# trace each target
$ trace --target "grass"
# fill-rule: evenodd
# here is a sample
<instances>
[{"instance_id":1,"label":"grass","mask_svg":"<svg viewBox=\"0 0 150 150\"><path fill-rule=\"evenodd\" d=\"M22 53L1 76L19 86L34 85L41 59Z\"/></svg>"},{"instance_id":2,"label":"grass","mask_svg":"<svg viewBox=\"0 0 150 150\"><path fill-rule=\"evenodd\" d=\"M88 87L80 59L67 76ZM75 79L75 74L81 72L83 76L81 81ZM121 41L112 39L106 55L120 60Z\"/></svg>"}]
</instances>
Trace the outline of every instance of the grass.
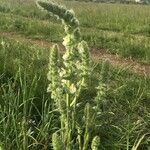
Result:
<instances>
[{"instance_id":1,"label":"grass","mask_svg":"<svg viewBox=\"0 0 150 150\"><path fill-rule=\"evenodd\" d=\"M130 34L124 33L119 33L107 31L99 30L92 28L87 28L83 27L85 28L80 28L83 33L83 40L84 38L88 42L91 47L94 47L98 49L105 49L105 50L114 54L118 54L124 57L129 57L143 63L149 64L150 56L149 49L150 47L149 42L149 38L147 37L139 36L135 36ZM1 22L0 24L1 28L1 32L8 32L8 31L12 32L16 32L34 38L41 38L49 40L53 42L60 42L63 36L63 30L61 26L57 23L48 21L42 21L38 19L34 18L35 19L27 18L17 15L12 15L1 13L1 19L0 17Z\"/></svg>"},{"instance_id":2,"label":"grass","mask_svg":"<svg viewBox=\"0 0 150 150\"><path fill-rule=\"evenodd\" d=\"M49 134L56 129L58 123L56 119L55 119L58 114L52 113L53 103L50 98L50 96L46 92L48 82L46 78L48 61L47 55L48 49L37 48L35 45L28 45L10 40L1 37L1 41L5 42L5 47L1 45L0 49L1 63L0 87L1 97L1 116L0 123L1 133L0 140L4 148L11 149L13 148L20 149L22 145L30 147L32 149L39 148L50 147L51 140L47 139ZM133 74L123 69L112 68L110 72L107 96L105 104L105 112L100 120L101 127L97 132L101 135L102 149L125 149L127 143L126 139L129 138L131 146L137 138L148 132L149 121L149 99L150 77L144 77ZM100 75L101 63L99 64L93 64L94 68L91 78L91 83L89 89L82 94L81 100L83 98L90 102L96 94L96 90L94 88L97 84ZM149 145L147 135L141 147L145 150L147 145ZM7 59L2 59L5 55ZM23 141L28 143L22 144ZM24 124L25 120L27 124ZM26 150L27 148L21 148ZM47 106L46 104L50 102ZM48 143L45 142L48 140Z\"/></svg>"},{"instance_id":3,"label":"grass","mask_svg":"<svg viewBox=\"0 0 150 150\"><path fill-rule=\"evenodd\" d=\"M143 62L149 64L150 57L149 50L149 21L150 23L149 16L149 6L131 5L124 5L118 4L114 5L110 4L100 4L96 5L92 3L67 2L66 4L69 8L73 8L77 14L78 17L81 23L82 30L84 34L83 35L84 39L89 42L90 45L98 48L102 48L112 53L118 54L124 57L130 57L139 61L143 63ZM1 31L11 31L20 32L29 36L34 37L41 37L49 39L55 41L60 41L63 35L63 31L61 30L61 26L57 24L57 22L44 12L40 16L40 11L36 8L34 3L31 0L30 5L26 3L21 4L17 3L13 5L10 5L9 2L5 2L1 7L1 12L5 12L6 14L1 13ZM84 8L83 10L79 4L81 4ZM139 52L138 56L136 55L138 51ZM10 13L12 14L10 18ZM91 15L84 15L89 14Z\"/></svg>"},{"instance_id":4,"label":"grass","mask_svg":"<svg viewBox=\"0 0 150 150\"><path fill-rule=\"evenodd\" d=\"M51 142L51 135L58 129L60 125L58 121L59 114L56 112L53 100L50 98L50 94L46 93L48 83L47 79L48 65L48 57L49 49L40 47L29 43L20 43L0 35L0 119L0 146L4 150L28 150L26 149L37 150L42 149L47 150L52 148ZM141 150L149 150L150 144L150 132L149 128L150 124L150 90L150 77L147 77L132 73L128 70L111 66L109 74L109 80L107 84L108 90L106 94L106 99L103 104L104 112L98 120L99 127L96 132L101 138L101 150L126 150L130 149L140 141L140 138L144 137L139 148ZM90 46L99 49L104 49L108 52L121 55L123 57L129 57L139 62L149 64L150 60L149 26L150 22L149 11L149 6L128 5L116 4L96 4L90 3L68 2L58 1L65 3L68 8L73 8L78 16L81 23L81 29L83 38L88 42ZM1 0L0 15L0 32L13 32L24 35L31 38L39 38L48 39L49 41L58 42L62 41L63 34L63 30L58 21L54 21L50 16L45 13L41 13L35 6L33 2L20 4L16 0L13 4L11 0L7 1ZM94 87L96 87L100 78L101 64L92 62L92 73L89 79L89 86L87 90L83 91L80 100L92 103L97 91Z\"/></svg>"},{"instance_id":5,"label":"grass","mask_svg":"<svg viewBox=\"0 0 150 150\"><path fill-rule=\"evenodd\" d=\"M65 4L68 8L72 8L76 13L80 21L81 26L88 28L88 27L97 28L103 30L114 31L119 32L121 31L134 34L141 34L146 36L150 36L150 30L149 25L150 21L149 16L149 5L135 5L115 4L97 4L89 2L90 3L80 2L71 2L67 1L67 2L61 0L57 0L59 4L60 3ZM18 14L25 17L30 17L35 18L46 19L51 18L50 16L44 13L42 15L40 12L33 1L31 1L27 3L27 1L20 3L16 2L18 1L12 2L14 1L10 0L6 2L5 1L1 1L1 11L16 14ZM90 14L88 15L85 14Z\"/></svg>"}]
</instances>

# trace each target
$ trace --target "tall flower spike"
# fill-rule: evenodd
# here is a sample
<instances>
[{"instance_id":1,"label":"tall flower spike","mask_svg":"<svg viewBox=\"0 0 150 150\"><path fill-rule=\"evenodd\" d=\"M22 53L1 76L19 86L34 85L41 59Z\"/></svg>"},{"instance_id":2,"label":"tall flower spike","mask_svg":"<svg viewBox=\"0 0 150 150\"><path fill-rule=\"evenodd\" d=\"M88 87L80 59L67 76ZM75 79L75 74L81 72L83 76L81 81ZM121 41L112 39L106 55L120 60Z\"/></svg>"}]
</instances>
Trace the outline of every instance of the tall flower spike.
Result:
<instances>
[{"instance_id":1,"label":"tall flower spike","mask_svg":"<svg viewBox=\"0 0 150 150\"><path fill-rule=\"evenodd\" d=\"M95 136L92 141L91 148L93 150L99 150L100 142L100 137L99 136Z\"/></svg>"},{"instance_id":2,"label":"tall flower spike","mask_svg":"<svg viewBox=\"0 0 150 150\"><path fill-rule=\"evenodd\" d=\"M52 137L52 141L53 149L56 150L61 150L65 149L64 144L62 141L62 140L58 134L57 133L53 133Z\"/></svg>"},{"instance_id":3,"label":"tall flower spike","mask_svg":"<svg viewBox=\"0 0 150 150\"><path fill-rule=\"evenodd\" d=\"M89 66L90 68L89 64L90 66L89 52L89 48L86 42L85 41L81 41L78 45L78 49L81 56L82 61L81 59L82 64L81 67L82 67L82 71L81 75L84 76L88 76L89 74Z\"/></svg>"},{"instance_id":4,"label":"tall flower spike","mask_svg":"<svg viewBox=\"0 0 150 150\"><path fill-rule=\"evenodd\" d=\"M104 110L104 106L106 101L106 96L107 88L106 84L107 86L109 72L110 68L110 62L108 61L104 61L102 64L100 75L100 79L98 87L96 88L97 90L97 97L96 95L95 100L97 107L97 111L101 111Z\"/></svg>"},{"instance_id":5,"label":"tall flower spike","mask_svg":"<svg viewBox=\"0 0 150 150\"><path fill-rule=\"evenodd\" d=\"M88 76L89 68L89 50L86 42L82 41L79 27L79 23L73 11L74 10L68 10L61 6L55 4L51 2L50 3L39 1L36 3L42 8L50 13L62 21L66 35L63 39L63 44L66 50L62 58L63 63L59 69L58 64L58 59L57 48L58 47L54 46L51 52L50 59L48 79L50 80L49 88L52 94L52 96L55 100L61 116L61 131L60 129L62 139L65 144L65 149L70 150L73 148L71 143L74 141L75 137L72 137L77 128L77 119L76 106L79 96L84 85L85 86L86 77ZM94 115L91 109L92 107L87 104L85 108L85 121L86 130L84 135L84 139L83 150L87 150L91 134L89 133L90 128L93 124L93 121L90 119L94 120ZM78 136L78 140L80 144L80 149L82 146L81 137ZM53 136L57 138L57 135ZM78 131L79 133L79 128Z\"/></svg>"},{"instance_id":6,"label":"tall flower spike","mask_svg":"<svg viewBox=\"0 0 150 150\"><path fill-rule=\"evenodd\" d=\"M52 2L47 3L47 2L38 1L37 3L39 7L40 7L51 13L54 17L55 16L61 20L65 30L66 34L66 36L62 39L64 39L63 43L64 47L65 45L66 51L63 56L63 60L64 68L62 68L62 72L60 72L60 76L61 76L63 80L63 84L66 77L70 77L69 78L73 76L74 80L70 81L70 82L68 85L68 90L70 89L70 85L74 84L76 85L78 84L79 85L78 89L82 89L80 87L81 84L84 84L85 80L85 75L88 74L89 52L88 46L87 46L86 42L82 41L81 43L81 36L79 26L79 22L75 16L75 14L73 10L68 10L63 7L59 5L57 5ZM79 50L78 45L81 49L82 50ZM81 75L82 73L82 77Z\"/></svg>"},{"instance_id":7,"label":"tall flower spike","mask_svg":"<svg viewBox=\"0 0 150 150\"><path fill-rule=\"evenodd\" d=\"M47 10L47 11L52 13L52 15L54 15L58 17L62 20L62 23L64 23L71 27L71 28L75 28L78 27L79 23L79 21L75 18L75 14L73 10L68 10L65 8L59 5L56 5L56 3L50 2L37 1L37 5L41 8L45 10Z\"/></svg>"},{"instance_id":8,"label":"tall flower spike","mask_svg":"<svg viewBox=\"0 0 150 150\"><path fill-rule=\"evenodd\" d=\"M101 77L100 78L101 82L106 83L108 79L109 72L110 68L110 63L107 59L106 61L102 62L101 73L100 72Z\"/></svg>"},{"instance_id":9,"label":"tall flower spike","mask_svg":"<svg viewBox=\"0 0 150 150\"><path fill-rule=\"evenodd\" d=\"M48 93L50 90L52 98L54 99L58 99L58 94L59 96L61 92L61 88L60 84L61 85L59 74L58 59L58 49L57 45L54 45L50 51L49 62L48 68L49 70L47 77L50 82L49 86L48 87Z\"/></svg>"}]
</instances>

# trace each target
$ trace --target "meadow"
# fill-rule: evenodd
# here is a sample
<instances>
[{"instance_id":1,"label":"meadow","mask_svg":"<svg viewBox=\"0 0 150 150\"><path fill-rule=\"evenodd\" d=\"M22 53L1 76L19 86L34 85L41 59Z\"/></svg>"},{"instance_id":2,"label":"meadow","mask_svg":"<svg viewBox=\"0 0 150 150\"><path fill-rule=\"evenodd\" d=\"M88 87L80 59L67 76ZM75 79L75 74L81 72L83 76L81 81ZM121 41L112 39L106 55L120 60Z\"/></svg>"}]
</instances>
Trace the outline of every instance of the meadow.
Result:
<instances>
[{"instance_id":1,"label":"meadow","mask_svg":"<svg viewBox=\"0 0 150 150\"><path fill-rule=\"evenodd\" d=\"M45 44L61 43L65 34L61 21L47 13L42 11L37 7L35 2L30 0L20 1L4 0L0 0L0 92L0 149L5 150L43 150L54 149L53 138L53 133L61 131L60 114L53 98L51 98L51 94L47 92L47 88L50 83L47 77L49 71L49 61L50 46ZM102 90L99 94L102 99L99 107L100 113L96 121L96 129L89 129L94 132L90 135L89 145L92 143L92 137L94 133L100 137L100 142L98 150L150 150L150 75L140 74L136 73L129 68L121 66L121 63L116 66L110 62L108 68L104 66L109 62L106 61L95 61L93 58L90 63L90 72L88 75L88 85L82 90L78 99L80 106L77 110L78 117L84 121L80 123L85 131L86 125L84 125L85 120L85 107L87 103L94 107L94 101L98 91ZM91 54L93 48L97 53L101 52L120 57L123 61L127 59L137 63L140 65L150 66L150 6L142 5L112 4L91 3L57 0L59 4L65 5L69 9L73 9L80 23L81 37L89 44ZM97 87L104 84L105 89L97 89ZM42 44L31 41L42 40ZM14 35L20 36L16 40ZM88 145L88 150L93 149ZM59 57L63 56L61 51ZM103 78L107 78L101 83ZM82 143L85 137L83 136ZM92 127L95 128L94 124Z\"/></svg>"},{"instance_id":2,"label":"meadow","mask_svg":"<svg viewBox=\"0 0 150 150\"><path fill-rule=\"evenodd\" d=\"M104 49L108 52L115 54L118 54L124 57L129 57L138 60L139 62L149 64L150 56L149 48L150 42L150 28L149 6L134 5L112 4L105 4L72 2L63 2L68 8L72 8L75 12L80 22L81 30L83 38L88 42L91 47L95 47L99 49ZM59 22L54 20L50 15L43 13L41 14L40 10L38 10L34 2L31 1L27 3L26 1L20 4L16 2L16 4L10 0L6 2L2 2L1 9L1 16L0 20L1 24L1 30L4 31L21 33L29 36L33 38L41 38L56 42L61 42L63 35L63 30ZM61 0L59 3L62 4Z\"/></svg>"}]
</instances>

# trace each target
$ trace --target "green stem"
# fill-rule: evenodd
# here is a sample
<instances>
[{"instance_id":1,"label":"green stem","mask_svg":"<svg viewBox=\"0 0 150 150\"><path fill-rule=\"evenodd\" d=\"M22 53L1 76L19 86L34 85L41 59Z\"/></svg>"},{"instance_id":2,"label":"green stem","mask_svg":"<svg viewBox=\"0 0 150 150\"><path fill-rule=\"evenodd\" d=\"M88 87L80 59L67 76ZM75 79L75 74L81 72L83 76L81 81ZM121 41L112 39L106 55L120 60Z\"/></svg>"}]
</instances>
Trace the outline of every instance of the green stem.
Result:
<instances>
[{"instance_id":1,"label":"green stem","mask_svg":"<svg viewBox=\"0 0 150 150\"><path fill-rule=\"evenodd\" d=\"M70 118L71 120L70 115L70 98L69 94L66 94L66 99L67 103L66 101L67 105L67 116L66 129L65 128L66 134L65 133L66 137L66 146L67 144L66 148L67 150L71 150L70 144L71 142L71 138L70 134L72 134L70 132L71 128L70 130L71 124L70 126L71 121Z\"/></svg>"},{"instance_id":2,"label":"green stem","mask_svg":"<svg viewBox=\"0 0 150 150\"><path fill-rule=\"evenodd\" d=\"M82 133L80 128L78 126L78 136L77 137L79 145L79 150L82 150L82 146L81 135Z\"/></svg>"},{"instance_id":3,"label":"green stem","mask_svg":"<svg viewBox=\"0 0 150 150\"><path fill-rule=\"evenodd\" d=\"M87 130L84 137L84 141L83 150L87 150L88 149L89 139L90 135Z\"/></svg>"}]
</instances>

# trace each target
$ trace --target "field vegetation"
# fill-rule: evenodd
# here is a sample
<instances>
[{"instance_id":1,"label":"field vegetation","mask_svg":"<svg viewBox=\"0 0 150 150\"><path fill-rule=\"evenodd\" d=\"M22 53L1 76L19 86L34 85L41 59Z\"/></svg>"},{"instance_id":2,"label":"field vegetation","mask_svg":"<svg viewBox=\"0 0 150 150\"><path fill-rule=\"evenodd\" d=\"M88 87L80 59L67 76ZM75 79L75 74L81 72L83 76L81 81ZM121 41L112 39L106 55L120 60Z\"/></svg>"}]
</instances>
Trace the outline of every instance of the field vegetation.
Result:
<instances>
[{"instance_id":1,"label":"field vegetation","mask_svg":"<svg viewBox=\"0 0 150 150\"><path fill-rule=\"evenodd\" d=\"M116 66L108 60L104 61L100 61L91 60L88 56L88 47L81 39L85 40L88 44L90 53L94 52L97 53L101 52L112 55L117 55L124 61L125 59L133 61L137 64L149 67L150 63L150 6L146 5L138 5L89 3L81 2L57 0L60 5L65 5L68 9L73 9L80 23L81 35L77 35L78 39L73 41L72 48L67 45L62 46L63 39L66 35L60 19L58 20L48 12L40 10L34 1L30 0L0 0L0 93L0 149L5 150L47 150L51 149L58 150L66 149L85 150L150 150L150 74L139 74L134 72L129 68L122 67L121 62ZM58 102L64 95L66 98L63 103L64 105L67 100L72 102L70 105L59 107ZM43 45L48 42L52 44L57 42L60 48L60 53L57 53L57 46L52 48ZM58 70L63 67L63 80L55 85L53 83L60 80L62 77L58 76ZM72 25L71 29L67 30L67 35L75 35L72 29L77 29ZM11 38L12 35L19 35L20 40ZM43 44L31 42L30 41L43 40ZM85 78L86 86L80 86ZM75 76L66 77L70 72ZM47 93L47 88L49 84L50 93ZM63 94L59 88L60 88L65 89ZM61 50L66 48L65 54ZM75 51L78 47L80 53ZM78 59L80 59L80 65L78 66ZM64 80L68 81L64 86ZM72 99L77 100L76 104ZM70 22L69 18L66 22ZM65 38L66 42L70 42ZM71 57L71 60L67 57Z\"/></svg>"},{"instance_id":2,"label":"field vegetation","mask_svg":"<svg viewBox=\"0 0 150 150\"><path fill-rule=\"evenodd\" d=\"M149 48L150 34L150 27L149 6L137 5L132 5L114 4L116 5L108 4L83 3L75 2L64 2L60 1L59 3L64 3L68 7L73 9L76 13L79 19L83 38L88 42L90 46L95 47L100 49L104 49L109 52L114 54L118 54L124 57L134 58L140 62L144 63L149 64L150 56ZM29 36L33 38L41 38L56 42L61 42L63 35L63 30L59 22L54 20L49 14L45 13L41 13L37 8L35 4L31 1L27 3L26 1L21 3L17 2L12 4L11 0L6 2L6 1L2 2L0 10L1 10L0 30L4 31L21 33Z\"/></svg>"}]
</instances>

